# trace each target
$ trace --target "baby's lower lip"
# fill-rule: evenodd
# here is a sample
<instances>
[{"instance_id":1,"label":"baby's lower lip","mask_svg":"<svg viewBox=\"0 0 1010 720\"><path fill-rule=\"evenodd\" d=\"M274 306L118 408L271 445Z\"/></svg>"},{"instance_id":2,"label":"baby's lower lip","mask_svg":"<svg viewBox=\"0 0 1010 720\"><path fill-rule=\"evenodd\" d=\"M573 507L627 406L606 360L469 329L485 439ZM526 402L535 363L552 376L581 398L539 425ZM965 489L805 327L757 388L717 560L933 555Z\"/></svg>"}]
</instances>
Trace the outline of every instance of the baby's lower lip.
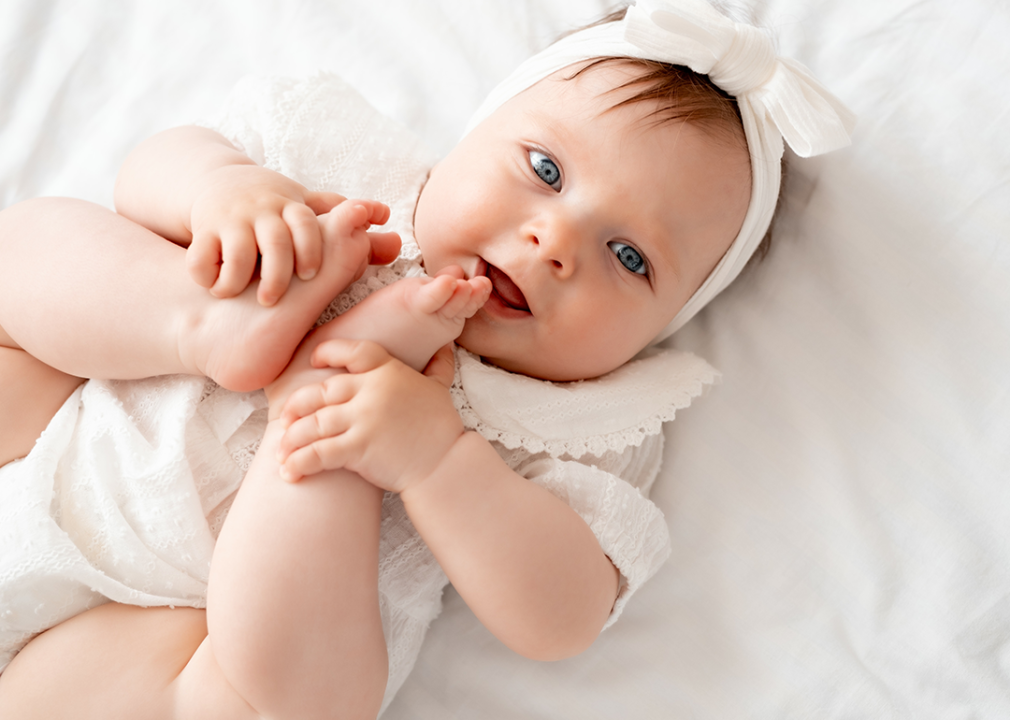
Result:
<instances>
[{"instance_id":1,"label":"baby's lower lip","mask_svg":"<svg viewBox=\"0 0 1010 720\"><path fill-rule=\"evenodd\" d=\"M532 314L522 292L506 273L480 258L478 265L478 270L492 281L492 292L482 311L503 319L519 319L530 318Z\"/></svg>"},{"instance_id":2,"label":"baby's lower lip","mask_svg":"<svg viewBox=\"0 0 1010 720\"><path fill-rule=\"evenodd\" d=\"M529 306L524 294L517 284L502 270L488 263L486 275L491 281L493 286L493 295L498 297L503 304L514 310L526 313L530 312Z\"/></svg>"}]
</instances>

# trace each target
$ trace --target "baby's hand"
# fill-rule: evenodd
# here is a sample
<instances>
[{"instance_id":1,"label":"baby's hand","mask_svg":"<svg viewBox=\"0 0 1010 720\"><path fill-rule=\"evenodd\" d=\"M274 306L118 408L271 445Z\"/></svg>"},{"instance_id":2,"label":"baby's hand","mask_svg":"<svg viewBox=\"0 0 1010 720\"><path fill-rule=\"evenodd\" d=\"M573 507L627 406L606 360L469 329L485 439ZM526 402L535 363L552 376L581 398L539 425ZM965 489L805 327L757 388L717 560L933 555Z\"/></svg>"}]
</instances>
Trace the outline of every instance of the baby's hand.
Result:
<instances>
[{"instance_id":1,"label":"baby's hand","mask_svg":"<svg viewBox=\"0 0 1010 720\"><path fill-rule=\"evenodd\" d=\"M256 296L262 305L272 306L286 291L293 272L303 280L311 279L319 270L322 257L322 230L316 216L325 213L346 199L335 193L311 192L298 183L276 172L254 165L227 165L209 173L192 206L190 220L192 241L187 251L187 266L194 280L220 298L233 297L242 292L253 279L258 259L260 282Z\"/></svg>"},{"instance_id":2,"label":"baby's hand","mask_svg":"<svg viewBox=\"0 0 1010 720\"><path fill-rule=\"evenodd\" d=\"M464 430L448 391L454 372L451 346L444 347L436 354L422 375L392 357L378 344L366 341L330 340L319 345L313 354L313 366L346 368L347 374L336 374L321 383L306 386L290 395L280 418L286 428L278 455L282 477L291 482L327 469L348 468L385 491L399 492L424 480L435 470Z\"/></svg>"}]
</instances>

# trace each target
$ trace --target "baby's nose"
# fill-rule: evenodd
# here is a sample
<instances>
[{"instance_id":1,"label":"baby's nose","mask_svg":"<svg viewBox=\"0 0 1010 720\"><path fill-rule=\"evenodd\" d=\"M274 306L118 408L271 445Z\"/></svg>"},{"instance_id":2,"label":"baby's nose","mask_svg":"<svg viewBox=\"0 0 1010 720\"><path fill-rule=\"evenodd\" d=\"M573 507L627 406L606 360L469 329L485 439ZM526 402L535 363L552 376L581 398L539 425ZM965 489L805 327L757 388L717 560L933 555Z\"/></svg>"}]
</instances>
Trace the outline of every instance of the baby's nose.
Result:
<instances>
[{"instance_id":1,"label":"baby's nose","mask_svg":"<svg viewBox=\"0 0 1010 720\"><path fill-rule=\"evenodd\" d=\"M579 234L574 224L561 220L555 220L530 236L532 242L536 245L538 257L543 261L550 264L553 272L560 277L569 277L576 270L581 242Z\"/></svg>"}]
</instances>

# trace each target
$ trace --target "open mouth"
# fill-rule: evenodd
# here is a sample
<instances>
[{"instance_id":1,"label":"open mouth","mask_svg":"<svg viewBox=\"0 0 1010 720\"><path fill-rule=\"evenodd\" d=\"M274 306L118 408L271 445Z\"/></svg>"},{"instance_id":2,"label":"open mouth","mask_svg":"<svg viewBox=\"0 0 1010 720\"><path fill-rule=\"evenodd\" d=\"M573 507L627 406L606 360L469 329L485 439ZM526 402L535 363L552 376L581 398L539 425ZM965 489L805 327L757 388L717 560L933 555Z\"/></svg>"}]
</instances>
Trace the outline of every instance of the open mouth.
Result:
<instances>
[{"instance_id":1,"label":"open mouth","mask_svg":"<svg viewBox=\"0 0 1010 720\"><path fill-rule=\"evenodd\" d=\"M529 306L524 295L520 289L505 272L488 263L484 274L491 280L493 288L491 296L496 296L505 306L514 310L530 313Z\"/></svg>"}]
</instances>

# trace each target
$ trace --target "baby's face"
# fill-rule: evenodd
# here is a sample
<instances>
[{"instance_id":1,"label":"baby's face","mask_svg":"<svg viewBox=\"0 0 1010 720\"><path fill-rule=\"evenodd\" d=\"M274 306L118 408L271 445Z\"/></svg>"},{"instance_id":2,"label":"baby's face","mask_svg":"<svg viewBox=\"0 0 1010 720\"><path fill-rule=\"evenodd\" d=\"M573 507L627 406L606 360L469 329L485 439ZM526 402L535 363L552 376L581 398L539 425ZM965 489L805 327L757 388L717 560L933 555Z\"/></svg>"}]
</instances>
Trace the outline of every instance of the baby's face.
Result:
<instances>
[{"instance_id":1,"label":"baby's face","mask_svg":"<svg viewBox=\"0 0 1010 720\"><path fill-rule=\"evenodd\" d=\"M416 206L415 233L429 275L449 265L460 265L468 277L487 275L495 288L485 306L467 322L458 344L505 369L545 379L561 381L592 378L617 368L650 343L706 278L738 234L749 202L750 174L747 151L683 123L654 124L646 115L656 107L647 101L607 110L633 90L606 92L633 77L628 67L608 63L568 81L572 67L549 77L509 101L472 131L432 172Z\"/></svg>"}]
</instances>

